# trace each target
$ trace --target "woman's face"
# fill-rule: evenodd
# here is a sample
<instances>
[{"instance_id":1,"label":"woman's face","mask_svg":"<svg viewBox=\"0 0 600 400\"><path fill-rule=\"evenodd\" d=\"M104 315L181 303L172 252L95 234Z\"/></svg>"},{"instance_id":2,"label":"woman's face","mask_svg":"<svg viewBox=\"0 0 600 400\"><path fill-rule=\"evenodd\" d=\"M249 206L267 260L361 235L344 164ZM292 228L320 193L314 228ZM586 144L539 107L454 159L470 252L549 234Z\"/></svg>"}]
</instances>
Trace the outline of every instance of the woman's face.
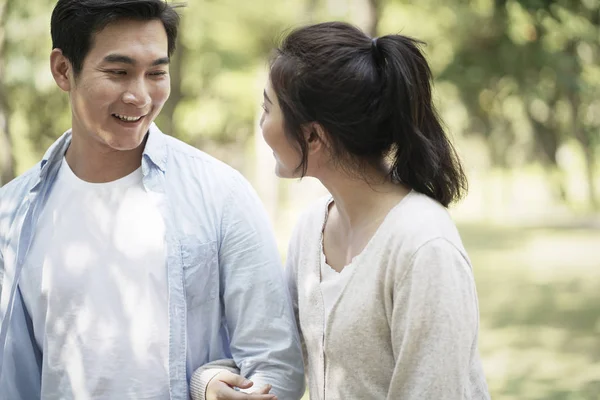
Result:
<instances>
[{"instance_id":1,"label":"woman's face","mask_svg":"<svg viewBox=\"0 0 600 400\"><path fill-rule=\"evenodd\" d=\"M264 140L272 150L276 163L275 171L276 175L282 178L295 178L300 177L300 171L297 170L301 162L301 155L299 149L292 144L286 135L284 129L284 118L279 105L277 97L269 80L264 90L264 94L263 113L260 120L260 125Z\"/></svg>"}]
</instances>

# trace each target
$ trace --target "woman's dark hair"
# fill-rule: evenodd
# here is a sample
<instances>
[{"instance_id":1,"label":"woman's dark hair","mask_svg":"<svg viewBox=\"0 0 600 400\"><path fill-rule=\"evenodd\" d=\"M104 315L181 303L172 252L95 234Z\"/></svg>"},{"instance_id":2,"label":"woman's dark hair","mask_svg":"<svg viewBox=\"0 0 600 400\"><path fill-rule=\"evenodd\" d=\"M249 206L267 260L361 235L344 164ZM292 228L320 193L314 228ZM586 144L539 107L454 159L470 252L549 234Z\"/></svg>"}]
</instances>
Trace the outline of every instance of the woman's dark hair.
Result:
<instances>
[{"instance_id":1,"label":"woman's dark hair","mask_svg":"<svg viewBox=\"0 0 600 400\"><path fill-rule=\"evenodd\" d=\"M292 143L298 146L303 159L298 167L304 177L307 166L307 144L303 127L315 122L321 125L326 132L334 160L356 167L378 163L389 158L391 162L389 177L431 197L446 206L462 197L467 188L467 180L455 150L445 133L432 102L430 69L419 47L422 43L414 39L400 35L389 35L373 39L354 26L339 22L327 22L303 27L293 31L283 39L271 62L270 79L284 117L286 134Z\"/></svg>"},{"instance_id":2,"label":"woman's dark hair","mask_svg":"<svg viewBox=\"0 0 600 400\"><path fill-rule=\"evenodd\" d=\"M53 49L58 48L62 50L63 54L73 65L74 74L78 75L82 68L84 60L92 47L94 34L98 32L112 22L123 19L150 20L158 19L163 23L168 37L168 52L169 58L174 51L178 32L179 16L174 9L182 4L171 5L162 0L58 0L51 17L51 32Z\"/></svg>"}]
</instances>

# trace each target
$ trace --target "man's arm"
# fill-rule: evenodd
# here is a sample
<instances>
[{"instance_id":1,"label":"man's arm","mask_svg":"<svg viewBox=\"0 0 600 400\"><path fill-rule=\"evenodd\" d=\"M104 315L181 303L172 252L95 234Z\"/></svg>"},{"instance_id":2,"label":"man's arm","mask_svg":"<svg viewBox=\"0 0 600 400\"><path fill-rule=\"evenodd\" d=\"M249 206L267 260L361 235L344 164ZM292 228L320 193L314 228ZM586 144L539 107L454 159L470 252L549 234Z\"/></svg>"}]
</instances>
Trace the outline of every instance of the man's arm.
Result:
<instances>
[{"instance_id":1,"label":"man's arm","mask_svg":"<svg viewBox=\"0 0 600 400\"><path fill-rule=\"evenodd\" d=\"M4 260L1 247L0 248L0 300L2 297L2 292L4 276ZM0 240L0 244L1 246L1 242ZM1 321L1 316L0 319Z\"/></svg>"},{"instance_id":2,"label":"man's arm","mask_svg":"<svg viewBox=\"0 0 600 400\"><path fill-rule=\"evenodd\" d=\"M234 381L243 379L237 366L233 358L213 361L204 365L196 370L191 378L190 387L192 400L212 400L207 394L215 383L213 381L218 374L219 380L222 376L229 386L237 386ZM297 327L299 327L298 321L296 272L297 256L297 249L299 245L301 223L294 228L288 249L285 272L285 278L291 298L291 302L295 317ZM258 385L253 385L251 391L256 394L265 393ZM228 397L222 398L232 400L236 399L234 392L228 391ZM259 400L266 397L257 396L249 398ZM302 342L302 352L307 352Z\"/></svg>"},{"instance_id":3,"label":"man's arm","mask_svg":"<svg viewBox=\"0 0 600 400\"><path fill-rule=\"evenodd\" d=\"M0 370L0 399L20 400L39 399L41 391L41 380L42 354L36 343L33 331L32 322L27 312L19 289L16 290L15 297L14 310L11 316L4 355Z\"/></svg>"},{"instance_id":4,"label":"man's arm","mask_svg":"<svg viewBox=\"0 0 600 400\"><path fill-rule=\"evenodd\" d=\"M241 375L253 381L256 388L270 383L273 387L272 392L282 399L301 399L304 389L304 372L299 340L288 291L283 276L283 270L270 223L262 205L255 192L243 178L239 177L226 202L221 228L221 239L219 253L222 294L232 355Z\"/></svg>"}]
</instances>

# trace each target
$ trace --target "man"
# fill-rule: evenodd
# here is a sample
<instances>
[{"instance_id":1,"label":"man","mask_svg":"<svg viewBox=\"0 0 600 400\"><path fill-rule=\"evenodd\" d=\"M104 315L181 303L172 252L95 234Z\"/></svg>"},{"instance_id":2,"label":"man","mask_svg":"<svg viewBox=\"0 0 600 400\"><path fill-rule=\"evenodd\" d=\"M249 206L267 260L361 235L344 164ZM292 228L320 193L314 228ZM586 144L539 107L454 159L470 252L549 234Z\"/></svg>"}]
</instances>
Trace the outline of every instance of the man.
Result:
<instances>
[{"instance_id":1,"label":"man","mask_svg":"<svg viewBox=\"0 0 600 400\"><path fill-rule=\"evenodd\" d=\"M194 387L200 397L231 399L300 399L304 383L300 344L273 237L265 212L251 187L236 171L203 153L161 133L153 122L170 94L169 58L174 50L179 19L173 7L160 0L59 0L51 17L53 48L50 58L52 75L60 89L69 93L73 126L53 145L35 167L0 189L0 268L4 273L0 306L0 400L59 399L189 399L189 383L194 371ZM216 366L230 358L249 381Z\"/></svg>"}]
</instances>

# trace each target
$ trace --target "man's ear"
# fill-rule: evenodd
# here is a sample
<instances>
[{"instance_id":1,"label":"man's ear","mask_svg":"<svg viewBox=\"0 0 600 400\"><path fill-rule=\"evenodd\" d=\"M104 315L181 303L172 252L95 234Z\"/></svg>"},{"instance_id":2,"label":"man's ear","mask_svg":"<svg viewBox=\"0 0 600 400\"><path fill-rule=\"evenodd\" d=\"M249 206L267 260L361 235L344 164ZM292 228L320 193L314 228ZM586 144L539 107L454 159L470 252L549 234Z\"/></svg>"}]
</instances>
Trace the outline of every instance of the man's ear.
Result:
<instances>
[{"instance_id":1,"label":"man's ear","mask_svg":"<svg viewBox=\"0 0 600 400\"><path fill-rule=\"evenodd\" d=\"M328 142L327 136L324 129L320 124L316 122L311 123L307 124L303 127L304 134L308 149L308 154L315 154L320 152L327 147Z\"/></svg>"},{"instance_id":2,"label":"man's ear","mask_svg":"<svg viewBox=\"0 0 600 400\"><path fill-rule=\"evenodd\" d=\"M69 92L72 86L70 78L73 74L72 66L70 61L63 55L62 50L58 49L53 49L50 55L50 62L51 72L55 81L60 88L64 91Z\"/></svg>"}]
</instances>

